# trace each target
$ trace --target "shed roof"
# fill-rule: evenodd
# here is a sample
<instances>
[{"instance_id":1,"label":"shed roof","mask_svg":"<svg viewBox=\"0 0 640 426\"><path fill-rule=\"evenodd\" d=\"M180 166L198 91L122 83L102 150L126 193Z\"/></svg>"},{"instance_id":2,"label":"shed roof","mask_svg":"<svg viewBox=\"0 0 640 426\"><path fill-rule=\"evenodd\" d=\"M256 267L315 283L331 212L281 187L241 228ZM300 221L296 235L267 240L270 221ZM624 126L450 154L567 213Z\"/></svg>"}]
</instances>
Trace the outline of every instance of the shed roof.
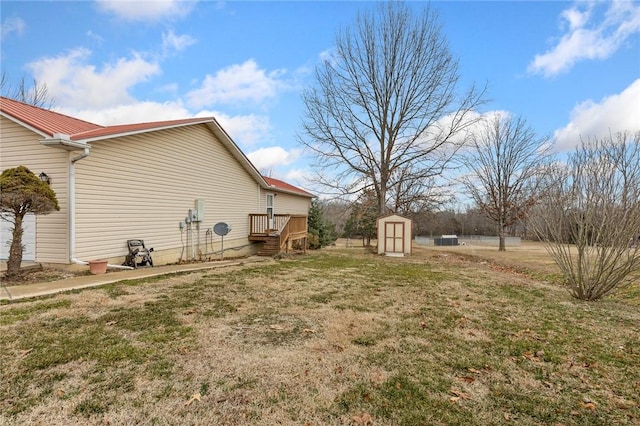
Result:
<instances>
[{"instance_id":1,"label":"shed roof","mask_svg":"<svg viewBox=\"0 0 640 426\"><path fill-rule=\"evenodd\" d=\"M404 216L402 216L396 213L388 213L378 217L377 220L378 221L394 218L392 219L398 219L402 220L411 221L412 223L412 219Z\"/></svg>"}]
</instances>

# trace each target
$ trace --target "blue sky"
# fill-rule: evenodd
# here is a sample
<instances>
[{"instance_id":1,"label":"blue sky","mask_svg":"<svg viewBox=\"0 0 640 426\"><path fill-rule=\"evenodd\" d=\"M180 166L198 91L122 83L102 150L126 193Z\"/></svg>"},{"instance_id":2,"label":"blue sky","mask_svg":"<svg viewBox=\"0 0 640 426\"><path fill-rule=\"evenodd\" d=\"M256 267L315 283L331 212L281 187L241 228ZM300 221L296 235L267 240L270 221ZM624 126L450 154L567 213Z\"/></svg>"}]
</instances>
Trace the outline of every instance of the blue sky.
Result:
<instances>
[{"instance_id":1,"label":"blue sky","mask_svg":"<svg viewBox=\"0 0 640 426\"><path fill-rule=\"evenodd\" d=\"M104 125L213 115L262 172L306 187L310 161L296 141L304 109L299 93L314 82L314 66L331 50L337 29L353 22L358 11L372 8L374 3L362 1L239 1L225 2L167 1L133 2L118 0L80 1L1 1L1 69L13 83L23 76L46 84L57 105L54 110ZM582 136L601 136L621 130L640 131L640 3L627 1L587 2L544 1L435 1L430 4L439 14L443 32L460 64L462 90L474 83L488 85L490 101L478 114L490 114L497 111L523 116L539 134L552 136L558 153L572 149ZM411 6L420 11L428 3L411 1Z\"/></svg>"}]
</instances>

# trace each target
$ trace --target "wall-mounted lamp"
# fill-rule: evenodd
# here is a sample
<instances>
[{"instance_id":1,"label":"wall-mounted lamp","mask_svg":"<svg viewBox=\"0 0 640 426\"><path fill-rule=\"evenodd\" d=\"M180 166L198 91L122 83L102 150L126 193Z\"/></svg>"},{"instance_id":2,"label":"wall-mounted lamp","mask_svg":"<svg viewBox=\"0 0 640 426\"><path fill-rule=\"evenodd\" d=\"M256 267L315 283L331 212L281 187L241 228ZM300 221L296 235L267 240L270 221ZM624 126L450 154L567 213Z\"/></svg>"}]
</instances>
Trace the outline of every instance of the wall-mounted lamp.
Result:
<instances>
[{"instance_id":1,"label":"wall-mounted lamp","mask_svg":"<svg viewBox=\"0 0 640 426\"><path fill-rule=\"evenodd\" d=\"M49 185L51 184L51 179L45 172L41 172L39 175L40 180L45 183Z\"/></svg>"}]
</instances>

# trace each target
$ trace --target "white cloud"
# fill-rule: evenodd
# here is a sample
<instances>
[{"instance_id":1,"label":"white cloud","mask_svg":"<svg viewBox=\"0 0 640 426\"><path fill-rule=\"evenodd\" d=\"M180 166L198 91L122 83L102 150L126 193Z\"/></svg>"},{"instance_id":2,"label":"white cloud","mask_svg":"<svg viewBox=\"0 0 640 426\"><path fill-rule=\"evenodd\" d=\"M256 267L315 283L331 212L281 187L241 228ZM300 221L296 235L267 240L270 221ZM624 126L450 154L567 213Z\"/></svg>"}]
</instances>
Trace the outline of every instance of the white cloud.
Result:
<instances>
[{"instance_id":1,"label":"white cloud","mask_svg":"<svg viewBox=\"0 0 640 426\"><path fill-rule=\"evenodd\" d=\"M570 69L577 62L583 60L606 59L618 50L628 38L640 32L640 5L628 0L616 0L611 2L593 3L581 2L562 12L561 17L568 25L568 31L562 36L557 44L545 53L536 55L528 67L529 72L542 74L547 77L553 76ZM589 25L594 15L594 10L598 7L607 7L601 22L593 22Z\"/></svg>"},{"instance_id":2,"label":"white cloud","mask_svg":"<svg viewBox=\"0 0 640 426\"><path fill-rule=\"evenodd\" d=\"M89 121L101 125L112 125L169 120L188 118L192 115L183 105L180 101L159 103L157 102L135 102L103 108L93 109L87 108L83 109L62 107L58 112Z\"/></svg>"},{"instance_id":3,"label":"white cloud","mask_svg":"<svg viewBox=\"0 0 640 426\"><path fill-rule=\"evenodd\" d=\"M203 81L201 87L188 93L187 98L189 105L197 108L217 104L230 104L240 102L252 102L257 104L276 96L279 89L285 87L284 82L278 78L285 72L279 69L268 73L264 69L260 69L254 60L248 60L242 64L230 66L219 71L214 75L207 75Z\"/></svg>"},{"instance_id":4,"label":"white cloud","mask_svg":"<svg viewBox=\"0 0 640 426\"><path fill-rule=\"evenodd\" d=\"M63 113L103 125L110 125L137 122L155 121L195 117L215 117L235 142L244 147L271 142L271 124L268 116L256 114L230 116L224 113L201 109L194 114L194 108L189 108L180 100L167 102L139 101L129 93L135 85L148 80L162 71L157 63L147 61L137 53L128 58L120 58L99 68L90 63L91 51L85 48L78 48L54 57L44 57L27 65L38 81L45 82L50 93ZM172 98L177 96L178 87L175 83L158 87L158 91L172 93Z\"/></svg>"},{"instance_id":5,"label":"white cloud","mask_svg":"<svg viewBox=\"0 0 640 426\"><path fill-rule=\"evenodd\" d=\"M591 14L591 10L590 6L587 10L582 11L576 6L565 10L561 13L561 17L565 19L569 25L569 30L573 31L574 30L583 26L588 20Z\"/></svg>"},{"instance_id":6,"label":"white cloud","mask_svg":"<svg viewBox=\"0 0 640 426\"><path fill-rule=\"evenodd\" d=\"M198 117L215 117L222 127L236 143L245 147L255 145L261 143L268 142L270 139L271 124L268 116L258 115L253 114L230 116L224 113L206 110L202 110L195 115Z\"/></svg>"},{"instance_id":7,"label":"white cloud","mask_svg":"<svg viewBox=\"0 0 640 426\"><path fill-rule=\"evenodd\" d=\"M309 185L312 185L312 181L315 176L313 172L309 168L303 169L294 168L286 171L282 176L281 179L302 188Z\"/></svg>"},{"instance_id":8,"label":"white cloud","mask_svg":"<svg viewBox=\"0 0 640 426\"><path fill-rule=\"evenodd\" d=\"M113 63L104 64L101 69L97 69L94 65L87 63L92 51L84 48L78 48L56 57L46 57L27 64L27 68L31 71L36 79L46 83L51 96L55 99L57 104L76 109L108 108L133 102L128 90L137 84L146 81L152 76L161 73L158 63L148 62L135 52L130 58L121 58Z\"/></svg>"},{"instance_id":9,"label":"white cloud","mask_svg":"<svg viewBox=\"0 0 640 426\"><path fill-rule=\"evenodd\" d=\"M628 131L633 132L640 131L640 79L638 79L620 93L606 97L599 102L588 100L581 103L572 109L570 122L564 127L555 131L554 136L556 141L555 149L559 151L571 150L580 143L580 138L596 137L600 138L619 131Z\"/></svg>"},{"instance_id":10,"label":"white cloud","mask_svg":"<svg viewBox=\"0 0 640 426\"><path fill-rule=\"evenodd\" d=\"M439 150L441 154L450 155L451 153L450 149L455 149L456 147L463 146L469 142L470 135L483 133L486 122L492 120L496 117L502 117L507 118L513 115L509 112L504 110L493 110L480 113L474 110L467 113L462 123L458 125L458 131L451 136L448 136L448 142L443 146ZM444 135L448 135L454 125L455 114L449 114L442 117L431 125L425 133L421 142L426 149L431 149L435 140L440 140Z\"/></svg>"},{"instance_id":11,"label":"white cloud","mask_svg":"<svg viewBox=\"0 0 640 426\"><path fill-rule=\"evenodd\" d=\"M278 166L286 166L296 161L300 156L301 152L297 149L293 149L289 151L279 146L274 146L272 147L262 148L247 154L248 159L253 163L255 167L262 171L268 170Z\"/></svg>"},{"instance_id":12,"label":"white cloud","mask_svg":"<svg viewBox=\"0 0 640 426\"><path fill-rule=\"evenodd\" d=\"M334 47L331 48L327 49L326 49L320 52L319 55L319 59L321 63L327 62L335 66L337 58L336 55L336 51Z\"/></svg>"},{"instance_id":13,"label":"white cloud","mask_svg":"<svg viewBox=\"0 0 640 426\"><path fill-rule=\"evenodd\" d=\"M155 89L155 92L169 94L167 95L177 96L178 91L180 86L176 83L169 83L164 85L163 85Z\"/></svg>"},{"instance_id":14,"label":"white cloud","mask_svg":"<svg viewBox=\"0 0 640 426\"><path fill-rule=\"evenodd\" d=\"M123 0L97 0L98 8L103 11L114 15L122 19L130 21L158 21L164 19L171 19L180 18L188 15L194 7L197 2L189 0L161 0L145 1Z\"/></svg>"},{"instance_id":15,"label":"white cloud","mask_svg":"<svg viewBox=\"0 0 640 426\"><path fill-rule=\"evenodd\" d=\"M4 39L7 36L13 33L19 35L23 34L26 28L26 24L21 18L17 17L10 17L12 18L7 18L2 22L0 30L1 37Z\"/></svg>"},{"instance_id":16,"label":"white cloud","mask_svg":"<svg viewBox=\"0 0 640 426\"><path fill-rule=\"evenodd\" d=\"M169 32L162 34L162 44L163 52L165 55L170 53L174 51L179 52L196 43L196 39L188 35L176 35L173 30L169 30Z\"/></svg>"},{"instance_id":17,"label":"white cloud","mask_svg":"<svg viewBox=\"0 0 640 426\"><path fill-rule=\"evenodd\" d=\"M100 44L103 43L104 39L103 37L98 34L97 34L90 30L88 30L85 34L88 38Z\"/></svg>"}]
</instances>

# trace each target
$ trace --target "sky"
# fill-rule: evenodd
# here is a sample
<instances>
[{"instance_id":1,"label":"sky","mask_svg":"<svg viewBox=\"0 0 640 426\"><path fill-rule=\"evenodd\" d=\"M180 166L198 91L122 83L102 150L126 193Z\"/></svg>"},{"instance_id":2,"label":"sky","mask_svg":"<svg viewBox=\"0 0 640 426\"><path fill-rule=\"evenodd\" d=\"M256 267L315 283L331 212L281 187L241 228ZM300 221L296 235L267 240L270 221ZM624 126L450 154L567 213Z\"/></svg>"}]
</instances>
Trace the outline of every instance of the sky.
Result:
<instances>
[{"instance_id":1,"label":"sky","mask_svg":"<svg viewBox=\"0 0 640 426\"><path fill-rule=\"evenodd\" d=\"M262 173L309 189L311 157L297 141L305 110L300 93L315 83L314 68L331 52L337 32L353 23L358 13L372 9L376 3L365 1L134 1L112 0L82 1L0 1L1 68L10 82L17 83L23 77L46 85L56 105L53 110L102 125L214 116L239 147ZM525 118L538 135L551 137L556 153L571 151L583 138L602 137L623 130L640 132L640 1L599 1L595 2L541 1L410 1L410 6L418 12L429 6L438 12L443 34L460 65L460 91L473 85L487 85L489 101L478 114L506 113Z\"/></svg>"}]
</instances>

